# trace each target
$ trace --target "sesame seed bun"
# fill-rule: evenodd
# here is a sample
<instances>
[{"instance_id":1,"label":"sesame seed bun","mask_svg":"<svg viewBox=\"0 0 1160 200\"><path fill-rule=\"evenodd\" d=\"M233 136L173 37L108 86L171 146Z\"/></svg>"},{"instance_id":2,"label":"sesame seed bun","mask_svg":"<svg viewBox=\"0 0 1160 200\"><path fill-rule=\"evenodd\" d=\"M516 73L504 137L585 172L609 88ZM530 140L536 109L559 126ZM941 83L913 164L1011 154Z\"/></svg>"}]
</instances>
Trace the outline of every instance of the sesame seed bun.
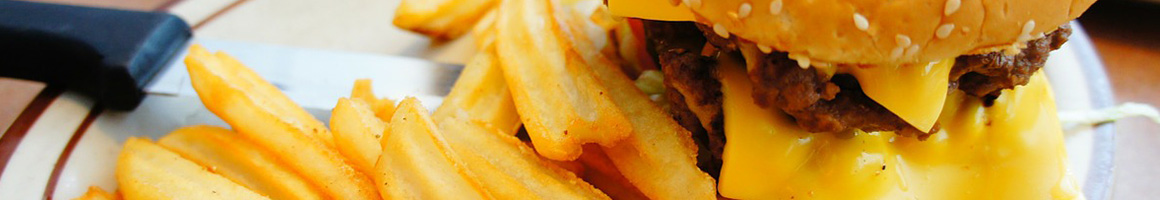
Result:
<instances>
[{"instance_id":1,"label":"sesame seed bun","mask_svg":"<svg viewBox=\"0 0 1160 200\"><path fill-rule=\"evenodd\" d=\"M925 62L954 57L965 54L977 54L1018 47L1027 41L1036 38L1081 15L1095 0L838 0L682 0L697 16L697 21L710 26L719 34L726 31L732 35L756 43L760 48L782 51L823 62L866 64Z\"/></svg>"}]
</instances>

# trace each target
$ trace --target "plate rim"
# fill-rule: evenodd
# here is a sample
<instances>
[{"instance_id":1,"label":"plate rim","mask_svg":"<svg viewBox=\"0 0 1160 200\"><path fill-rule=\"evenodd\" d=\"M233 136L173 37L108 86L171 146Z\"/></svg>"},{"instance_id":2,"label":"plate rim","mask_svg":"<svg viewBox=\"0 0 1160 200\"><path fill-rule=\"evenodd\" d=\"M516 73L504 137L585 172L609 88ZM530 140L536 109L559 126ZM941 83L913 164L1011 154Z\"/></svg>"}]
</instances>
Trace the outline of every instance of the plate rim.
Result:
<instances>
[{"instance_id":1,"label":"plate rim","mask_svg":"<svg viewBox=\"0 0 1160 200\"><path fill-rule=\"evenodd\" d=\"M1115 128L1112 122L1093 125L1092 158L1089 162L1088 178L1083 183L1084 194L1087 199L1098 200L1110 199L1114 181ZM1084 29L1077 20L1069 23L1073 28L1070 44L1074 46L1073 50L1080 63L1081 69L1087 81L1087 87L1093 110L1115 106L1114 93L1101 60Z\"/></svg>"}]
</instances>

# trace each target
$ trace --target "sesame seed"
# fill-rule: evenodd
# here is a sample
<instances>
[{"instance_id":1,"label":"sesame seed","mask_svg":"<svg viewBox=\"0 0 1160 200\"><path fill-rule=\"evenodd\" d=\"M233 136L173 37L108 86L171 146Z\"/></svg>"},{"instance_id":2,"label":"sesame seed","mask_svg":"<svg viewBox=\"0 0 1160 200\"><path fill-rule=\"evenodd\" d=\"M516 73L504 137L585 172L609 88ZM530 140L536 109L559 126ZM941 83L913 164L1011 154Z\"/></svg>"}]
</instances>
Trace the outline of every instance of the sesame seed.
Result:
<instances>
[{"instance_id":1,"label":"sesame seed","mask_svg":"<svg viewBox=\"0 0 1160 200\"><path fill-rule=\"evenodd\" d=\"M944 24L938 27L936 31L936 37L943 39L947 38L954 29L955 25L951 23L947 23L949 24Z\"/></svg>"},{"instance_id":2,"label":"sesame seed","mask_svg":"<svg viewBox=\"0 0 1160 200\"><path fill-rule=\"evenodd\" d=\"M701 6L701 0L684 0L686 5L692 8L697 8Z\"/></svg>"},{"instance_id":3,"label":"sesame seed","mask_svg":"<svg viewBox=\"0 0 1160 200\"><path fill-rule=\"evenodd\" d=\"M1020 34L1018 36L1016 40L1017 44L1019 42L1027 41L1032 39L1031 31L1033 31L1035 27L1035 21L1033 20L1029 20L1029 21L1025 23Z\"/></svg>"},{"instance_id":4,"label":"sesame seed","mask_svg":"<svg viewBox=\"0 0 1160 200\"><path fill-rule=\"evenodd\" d=\"M853 19L855 24L857 28L863 31L867 31L869 27L869 21L862 15L858 13L854 13L853 15Z\"/></svg>"},{"instance_id":5,"label":"sesame seed","mask_svg":"<svg viewBox=\"0 0 1160 200\"><path fill-rule=\"evenodd\" d=\"M892 59L900 59L903 54L904 48L901 46L897 46L899 47L896 47L892 50L891 55Z\"/></svg>"},{"instance_id":6,"label":"sesame seed","mask_svg":"<svg viewBox=\"0 0 1160 200\"><path fill-rule=\"evenodd\" d=\"M1034 30L1035 26L1035 21L1033 20L1029 20L1029 21L1025 23L1022 29L1021 35L1030 35L1030 33Z\"/></svg>"},{"instance_id":7,"label":"sesame seed","mask_svg":"<svg viewBox=\"0 0 1160 200\"><path fill-rule=\"evenodd\" d=\"M912 43L911 39L907 35L899 34L895 36L896 42L896 44L899 46L903 47L908 46Z\"/></svg>"},{"instance_id":8,"label":"sesame seed","mask_svg":"<svg viewBox=\"0 0 1160 200\"><path fill-rule=\"evenodd\" d=\"M773 0L770 4L770 13L774 15L776 15L780 14L781 10L782 10L783 4L782 0Z\"/></svg>"},{"instance_id":9,"label":"sesame seed","mask_svg":"<svg viewBox=\"0 0 1160 200\"><path fill-rule=\"evenodd\" d=\"M764 45L757 45L757 46L760 51L764 53L768 53L772 52L772 48L770 46Z\"/></svg>"},{"instance_id":10,"label":"sesame seed","mask_svg":"<svg viewBox=\"0 0 1160 200\"><path fill-rule=\"evenodd\" d=\"M724 38L728 39L730 35L726 28L722 25L718 23L713 25L713 31L718 35L723 38Z\"/></svg>"},{"instance_id":11,"label":"sesame seed","mask_svg":"<svg viewBox=\"0 0 1160 200\"><path fill-rule=\"evenodd\" d=\"M911 57L918 53L920 47L916 44L913 45L906 49L904 57Z\"/></svg>"},{"instance_id":12,"label":"sesame seed","mask_svg":"<svg viewBox=\"0 0 1160 200\"><path fill-rule=\"evenodd\" d=\"M800 68L801 67L803 69L807 69L811 66L810 63L811 62L809 58L807 57L800 57L796 59L796 60Z\"/></svg>"},{"instance_id":13,"label":"sesame seed","mask_svg":"<svg viewBox=\"0 0 1160 200\"><path fill-rule=\"evenodd\" d=\"M739 7L738 12L739 18L745 18L749 16L752 10L752 8L751 4L747 3L742 3Z\"/></svg>"},{"instance_id":14,"label":"sesame seed","mask_svg":"<svg viewBox=\"0 0 1160 200\"><path fill-rule=\"evenodd\" d=\"M956 12L961 6L961 0L947 0L944 9L944 16L948 16Z\"/></svg>"}]
</instances>

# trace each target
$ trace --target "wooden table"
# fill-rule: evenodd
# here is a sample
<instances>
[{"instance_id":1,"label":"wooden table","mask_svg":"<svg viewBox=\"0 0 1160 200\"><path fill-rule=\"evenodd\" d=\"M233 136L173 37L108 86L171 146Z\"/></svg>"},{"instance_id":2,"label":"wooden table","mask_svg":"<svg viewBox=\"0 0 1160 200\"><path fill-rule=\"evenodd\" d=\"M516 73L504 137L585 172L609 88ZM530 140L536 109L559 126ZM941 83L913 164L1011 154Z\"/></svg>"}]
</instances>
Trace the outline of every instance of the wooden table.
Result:
<instances>
[{"instance_id":1,"label":"wooden table","mask_svg":"<svg viewBox=\"0 0 1160 200\"><path fill-rule=\"evenodd\" d=\"M294 0L122 0L99 1L78 0L38 0L52 2L127 9L171 11L181 16L194 25L199 36L283 44L288 45L375 53L384 51L373 47L350 45L371 42L389 42L391 38L376 37L376 31L390 30L388 18L380 18L382 13L390 13L394 5L374 6L374 0L328 1ZM1160 105L1160 61L1160 4L1145 3L1121 0L1101 0L1079 19L1091 38L1106 67L1118 102L1137 102ZM1117 199L1153 199L1160 195L1157 183L1160 179L1160 148L1160 126L1140 117L1117 122L1116 173L1113 195ZM309 14L315 12L345 15L369 14L355 23L363 23L362 31L352 31L360 34L323 37L308 35L314 40L294 40L295 34L321 34L317 32L308 32L292 27L293 23L274 22L272 27L253 28L256 33L245 35L232 35L229 30L246 27L247 23L276 15L301 14L307 16L330 16ZM326 23L306 24L314 28L327 29L342 29L341 24ZM24 96L35 96L42 86L34 90L6 89L0 86L0 91L24 91L29 94ZM270 28L286 32L271 39L270 34ZM0 120L7 120L13 117L0 112ZM11 102L18 104L28 101L22 99Z\"/></svg>"}]
</instances>

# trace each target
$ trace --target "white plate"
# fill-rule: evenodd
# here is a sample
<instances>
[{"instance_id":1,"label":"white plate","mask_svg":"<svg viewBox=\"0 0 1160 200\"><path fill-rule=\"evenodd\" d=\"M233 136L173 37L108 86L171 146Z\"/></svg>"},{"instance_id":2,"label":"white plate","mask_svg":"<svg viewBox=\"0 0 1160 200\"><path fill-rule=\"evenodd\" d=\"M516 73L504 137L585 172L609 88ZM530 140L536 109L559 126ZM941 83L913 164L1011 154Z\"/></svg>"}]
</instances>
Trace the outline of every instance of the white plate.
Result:
<instances>
[{"instance_id":1,"label":"white plate","mask_svg":"<svg viewBox=\"0 0 1160 200\"><path fill-rule=\"evenodd\" d=\"M94 105L76 94L67 92L55 99L22 138L0 175L0 198L11 199L73 198L83 194L89 186L94 185L110 190L116 188L113 172L115 161L123 141L130 136L157 138L181 126L199 124L226 125L205 109L188 84L183 65L176 65L150 87L164 95L150 95L139 108L131 112L99 111L92 117L91 126L80 126ZM433 85L449 84L441 81L442 66L410 58L306 49L204 39L199 42L211 50L222 50L236 56L263 76L285 90L287 94L325 122L336 99L347 95L355 78L371 78L375 80L376 93L396 98L406 95L418 95L428 107L437 106L441 99ZM1101 64L1085 34L1078 25L1073 23L1073 33L1069 42L1050 56L1046 70L1053 86L1059 110L1084 110L1108 106L1113 102L1110 88ZM1069 168L1083 186L1086 198L1096 200L1107 199L1112 184L1113 134L1110 124L1096 127L1083 127L1068 131L1066 143L1070 160ZM75 131L78 127L87 127L82 131ZM400 71L397 67L412 67Z\"/></svg>"}]
</instances>

